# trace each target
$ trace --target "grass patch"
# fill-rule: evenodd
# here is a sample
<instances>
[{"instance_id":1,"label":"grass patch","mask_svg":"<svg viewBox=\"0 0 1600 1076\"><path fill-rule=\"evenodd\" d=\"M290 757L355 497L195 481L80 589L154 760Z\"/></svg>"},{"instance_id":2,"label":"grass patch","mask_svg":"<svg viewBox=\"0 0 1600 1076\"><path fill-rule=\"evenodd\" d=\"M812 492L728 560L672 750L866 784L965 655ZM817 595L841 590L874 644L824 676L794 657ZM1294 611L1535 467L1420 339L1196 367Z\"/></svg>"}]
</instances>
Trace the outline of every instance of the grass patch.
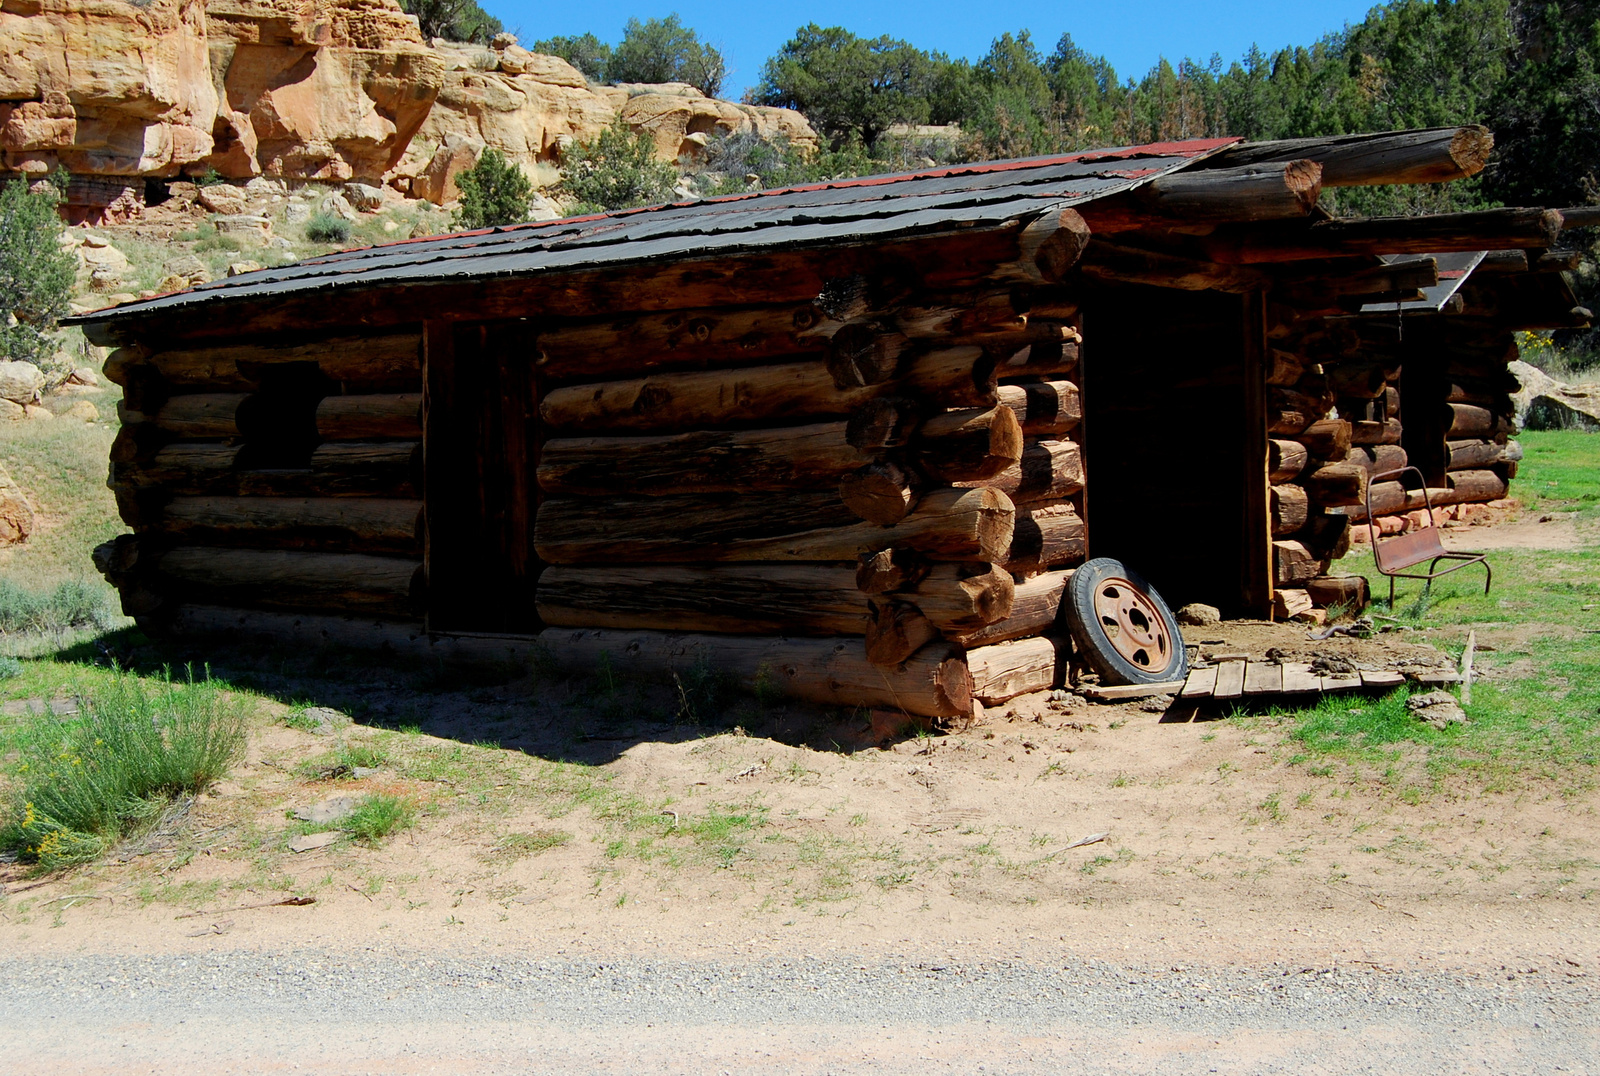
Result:
<instances>
[{"instance_id":1,"label":"grass patch","mask_svg":"<svg viewBox=\"0 0 1600 1076\"><path fill-rule=\"evenodd\" d=\"M306 239L311 242L332 244L347 242L353 231L351 222L333 213L325 211L316 211L309 219L304 228Z\"/></svg>"},{"instance_id":2,"label":"grass patch","mask_svg":"<svg viewBox=\"0 0 1600 1076\"><path fill-rule=\"evenodd\" d=\"M572 838L571 832L555 829L536 829L528 832L508 834L499 839L485 857L492 861L509 862L532 856L569 843Z\"/></svg>"},{"instance_id":3,"label":"grass patch","mask_svg":"<svg viewBox=\"0 0 1600 1076\"><path fill-rule=\"evenodd\" d=\"M29 716L4 731L8 801L6 822L0 829L0 847L48 870L94 859L108 844L153 820L171 797L197 794L226 773L243 752L246 740L245 713L239 699L226 695L211 679L176 681L117 672L81 696L79 714L59 717L49 712Z\"/></svg>"},{"instance_id":4,"label":"grass patch","mask_svg":"<svg viewBox=\"0 0 1600 1076\"><path fill-rule=\"evenodd\" d=\"M1511 492L1535 511L1569 511L1592 512L1600 507L1600 435L1573 431L1525 431L1517 437L1525 453Z\"/></svg>"},{"instance_id":5,"label":"grass patch","mask_svg":"<svg viewBox=\"0 0 1600 1076\"><path fill-rule=\"evenodd\" d=\"M370 844L378 842L392 833L407 829L415 823L417 814L416 808L409 802L399 797L386 794L371 794L363 799L341 827L355 838Z\"/></svg>"},{"instance_id":6,"label":"grass patch","mask_svg":"<svg viewBox=\"0 0 1600 1076\"><path fill-rule=\"evenodd\" d=\"M7 579L0 579L0 633L9 634L25 632L57 632L83 627L108 628L115 621L116 615L111 606L111 593L105 585L82 579L68 579L47 590L29 590Z\"/></svg>"}]
</instances>

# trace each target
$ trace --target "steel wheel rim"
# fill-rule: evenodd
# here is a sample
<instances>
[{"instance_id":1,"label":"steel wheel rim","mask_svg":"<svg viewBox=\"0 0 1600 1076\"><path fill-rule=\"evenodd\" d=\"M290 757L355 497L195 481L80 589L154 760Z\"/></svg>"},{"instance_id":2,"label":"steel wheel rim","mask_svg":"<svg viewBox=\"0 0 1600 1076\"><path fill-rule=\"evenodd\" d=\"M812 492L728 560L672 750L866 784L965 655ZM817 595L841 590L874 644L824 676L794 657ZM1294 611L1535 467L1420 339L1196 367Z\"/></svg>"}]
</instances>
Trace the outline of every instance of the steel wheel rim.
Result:
<instances>
[{"instance_id":1,"label":"steel wheel rim","mask_svg":"<svg viewBox=\"0 0 1600 1076\"><path fill-rule=\"evenodd\" d=\"M1097 582L1092 594L1092 603L1097 622L1113 650L1129 663L1153 673L1162 672L1170 666L1173 652L1171 636L1163 617L1145 594L1125 578L1111 577Z\"/></svg>"}]
</instances>

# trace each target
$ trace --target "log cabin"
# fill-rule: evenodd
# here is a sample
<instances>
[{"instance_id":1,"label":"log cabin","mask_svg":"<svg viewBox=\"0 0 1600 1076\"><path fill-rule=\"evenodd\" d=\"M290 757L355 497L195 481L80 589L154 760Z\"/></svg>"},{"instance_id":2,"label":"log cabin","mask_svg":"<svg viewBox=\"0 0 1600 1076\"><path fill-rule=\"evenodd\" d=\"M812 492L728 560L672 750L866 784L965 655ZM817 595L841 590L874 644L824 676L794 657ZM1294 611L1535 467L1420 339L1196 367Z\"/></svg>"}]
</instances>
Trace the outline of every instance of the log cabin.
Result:
<instances>
[{"instance_id":1,"label":"log cabin","mask_svg":"<svg viewBox=\"0 0 1600 1076\"><path fill-rule=\"evenodd\" d=\"M1232 615L1287 616L1352 597L1327 568L1349 543L1350 515L1391 436L1385 420L1347 415L1345 401L1381 399L1399 362L1371 344L1393 320L1368 308L1437 286L1449 256L1493 249L1541 265L1564 223L1559 211L1517 208L1422 218L1337 219L1317 207L1323 187L1446 182L1480 171L1493 143L1486 129L1467 127L1285 142L1185 141L861 178L385 244L256 272L78 317L125 396L108 479L130 532L96 551L97 565L120 590L125 611L154 635L372 647L445 660L526 660L535 646L569 668L602 661L648 674L708 661L740 681L827 705L884 707L952 723L1020 693L1060 685L1068 658L1060 607L1071 570L1089 555L1117 557L1144 574L1173 605L1202 600ZM1429 352L1440 385L1453 368Z\"/></svg>"}]
</instances>

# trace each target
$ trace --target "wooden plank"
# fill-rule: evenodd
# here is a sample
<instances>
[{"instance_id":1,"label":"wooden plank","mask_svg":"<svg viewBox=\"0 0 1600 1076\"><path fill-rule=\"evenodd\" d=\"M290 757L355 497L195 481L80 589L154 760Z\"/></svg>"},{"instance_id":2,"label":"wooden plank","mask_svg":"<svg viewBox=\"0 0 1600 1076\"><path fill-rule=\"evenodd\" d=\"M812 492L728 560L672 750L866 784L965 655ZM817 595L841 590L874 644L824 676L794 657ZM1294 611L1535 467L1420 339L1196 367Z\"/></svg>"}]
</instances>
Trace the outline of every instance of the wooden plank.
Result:
<instances>
[{"instance_id":1,"label":"wooden plank","mask_svg":"<svg viewBox=\"0 0 1600 1076\"><path fill-rule=\"evenodd\" d=\"M1405 675L1395 670L1379 670L1369 671L1363 670L1360 675L1362 686L1368 688L1389 688L1399 686L1405 682Z\"/></svg>"},{"instance_id":2,"label":"wooden plank","mask_svg":"<svg viewBox=\"0 0 1600 1076\"><path fill-rule=\"evenodd\" d=\"M1162 694L1178 693L1186 687L1186 681L1169 681L1154 684L1142 685L1115 685L1085 688L1082 693L1086 698L1096 701L1117 701L1144 698Z\"/></svg>"},{"instance_id":3,"label":"wooden plank","mask_svg":"<svg viewBox=\"0 0 1600 1076\"><path fill-rule=\"evenodd\" d=\"M1283 684L1282 667L1276 663L1252 661L1247 664L1243 689L1245 695L1279 694Z\"/></svg>"},{"instance_id":4,"label":"wooden plank","mask_svg":"<svg viewBox=\"0 0 1600 1076\"><path fill-rule=\"evenodd\" d=\"M1462 685L1460 696L1460 700L1463 706L1471 704L1471 692L1474 673L1474 658L1476 646L1475 630L1470 630L1468 639L1465 647L1461 664Z\"/></svg>"},{"instance_id":5,"label":"wooden plank","mask_svg":"<svg viewBox=\"0 0 1600 1076\"><path fill-rule=\"evenodd\" d=\"M1321 691L1321 678L1311 672L1311 664L1302 662L1289 662L1282 665L1282 689L1284 693L1312 693Z\"/></svg>"},{"instance_id":6,"label":"wooden plank","mask_svg":"<svg viewBox=\"0 0 1600 1076\"><path fill-rule=\"evenodd\" d=\"M1361 678L1359 673L1340 673L1321 676L1321 691L1326 692L1345 691L1359 688L1361 684Z\"/></svg>"},{"instance_id":7,"label":"wooden plank","mask_svg":"<svg viewBox=\"0 0 1600 1076\"><path fill-rule=\"evenodd\" d=\"M1243 661L1227 661L1219 664L1213 697L1221 699L1236 698L1243 694L1247 663Z\"/></svg>"},{"instance_id":8,"label":"wooden plank","mask_svg":"<svg viewBox=\"0 0 1600 1076\"><path fill-rule=\"evenodd\" d=\"M1218 670L1216 665L1192 670L1181 692L1183 698L1203 698L1210 697L1214 692L1216 684Z\"/></svg>"}]
</instances>

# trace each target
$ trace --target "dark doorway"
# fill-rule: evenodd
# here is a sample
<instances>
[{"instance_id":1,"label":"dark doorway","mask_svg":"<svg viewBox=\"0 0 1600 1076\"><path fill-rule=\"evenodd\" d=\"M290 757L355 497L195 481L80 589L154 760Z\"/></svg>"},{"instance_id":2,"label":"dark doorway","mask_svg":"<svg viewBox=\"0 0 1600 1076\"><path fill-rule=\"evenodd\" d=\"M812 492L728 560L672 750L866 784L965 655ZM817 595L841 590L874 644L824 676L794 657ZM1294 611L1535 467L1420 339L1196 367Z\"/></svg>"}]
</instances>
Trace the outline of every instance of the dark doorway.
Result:
<instances>
[{"instance_id":1,"label":"dark doorway","mask_svg":"<svg viewBox=\"0 0 1600 1076\"><path fill-rule=\"evenodd\" d=\"M1083 301L1083 378L1087 532L1091 556L1116 558L1146 578L1173 607L1196 601L1216 606L1226 615L1264 615L1271 601L1269 523L1266 517L1265 421L1259 335L1248 340L1246 313L1260 310L1258 301L1227 294L1126 286L1094 292Z\"/></svg>"},{"instance_id":2,"label":"dark doorway","mask_svg":"<svg viewBox=\"0 0 1600 1076\"><path fill-rule=\"evenodd\" d=\"M536 510L537 396L532 365L534 352L532 323L521 319L490 323L429 323L425 335L424 445L428 630L528 634L540 628L533 599L540 567L533 550L533 526Z\"/></svg>"}]
</instances>

